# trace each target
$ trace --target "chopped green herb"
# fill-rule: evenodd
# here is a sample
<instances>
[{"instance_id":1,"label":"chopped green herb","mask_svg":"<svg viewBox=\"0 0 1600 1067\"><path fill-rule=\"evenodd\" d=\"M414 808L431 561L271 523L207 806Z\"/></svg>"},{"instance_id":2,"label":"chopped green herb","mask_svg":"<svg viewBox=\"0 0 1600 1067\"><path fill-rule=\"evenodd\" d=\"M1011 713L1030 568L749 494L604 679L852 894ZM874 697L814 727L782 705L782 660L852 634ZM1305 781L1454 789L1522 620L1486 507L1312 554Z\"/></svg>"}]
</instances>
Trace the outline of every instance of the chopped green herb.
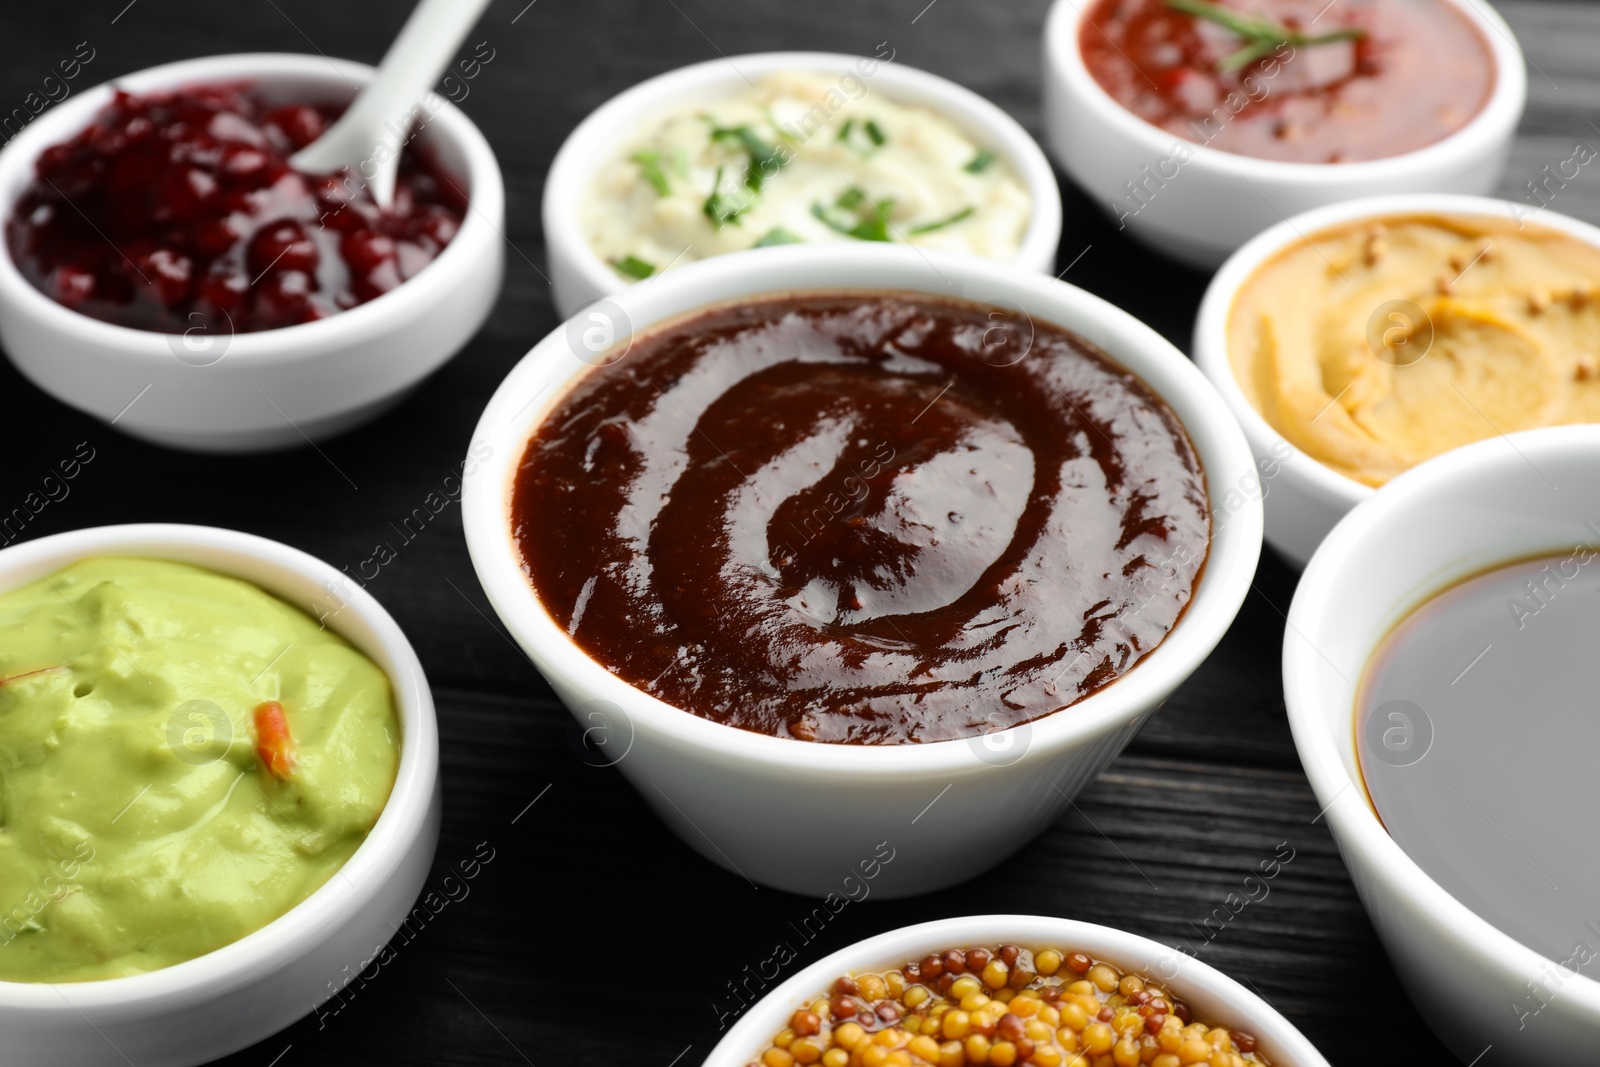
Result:
<instances>
[{"instance_id":1,"label":"chopped green herb","mask_svg":"<svg viewBox=\"0 0 1600 1067\"><path fill-rule=\"evenodd\" d=\"M712 223L714 228L720 230L723 225L731 222L737 225L739 218L748 208L748 204L722 190L723 167L719 167L715 176L712 191L703 204L703 212Z\"/></svg>"},{"instance_id":2,"label":"chopped green herb","mask_svg":"<svg viewBox=\"0 0 1600 1067\"><path fill-rule=\"evenodd\" d=\"M889 242L892 240L888 226L888 213L893 204L893 200L883 200L871 207L872 215L860 223L850 231L851 236L867 241Z\"/></svg>"},{"instance_id":3,"label":"chopped green herb","mask_svg":"<svg viewBox=\"0 0 1600 1067\"><path fill-rule=\"evenodd\" d=\"M976 174L981 173L993 164L997 158L994 153L986 149L981 149L970 161L963 166L963 170L969 173Z\"/></svg>"},{"instance_id":4,"label":"chopped green herb","mask_svg":"<svg viewBox=\"0 0 1600 1067\"><path fill-rule=\"evenodd\" d=\"M619 273L641 280L649 277L655 273L655 265L634 256L630 255L620 260L612 260L611 264Z\"/></svg>"},{"instance_id":5,"label":"chopped green herb","mask_svg":"<svg viewBox=\"0 0 1600 1067\"><path fill-rule=\"evenodd\" d=\"M749 157L745 172L745 184L753 192L760 192L765 179L778 171L787 161L787 153L780 153L777 149L760 138L748 125L735 127L712 127L711 136L713 141L736 141Z\"/></svg>"},{"instance_id":6,"label":"chopped green herb","mask_svg":"<svg viewBox=\"0 0 1600 1067\"><path fill-rule=\"evenodd\" d=\"M780 124L772 112L770 106L764 105L762 109L765 118L779 139L791 143L795 143L799 140L792 131Z\"/></svg>"},{"instance_id":7,"label":"chopped green herb","mask_svg":"<svg viewBox=\"0 0 1600 1067\"><path fill-rule=\"evenodd\" d=\"M673 173L683 180L689 180L689 163L687 153L682 147L674 148L671 160L671 166Z\"/></svg>"},{"instance_id":8,"label":"chopped green herb","mask_svg":"<svg viewBox=\"0 0 1600 1067\"><path fill-rule=\"evenodd\" d=\"M813 202L811 210L812 215L831 229L837 232L848 235L855 222L854 218L844 218L833 208L818 202Z\"/></svg>"},{"instance_id":9,"label":"chopped green herb","mask_svg":"<svg viewBox=\"0 0 1600 1067\"><path fill-rule=\"evenodd\" d=\"M888 213L893 204L893 200L884 200L867 206L865 211L858 210L853 214L842 214L838 208L830 208L820 203L814 203L811 210L814 217L837 232L863 241L888 242L892 240L888 226Z\"/></svg>"},{"instance_id":10,"label":"chopped green herb","mask_svg":"<svg viewBox=\"0 0 1600 1067\"><path fill-rule=\"evenodd\" d=\"M758 248L792 244L804 243L803 239L781 227L775 227L769 231L758 240L754 246Z\"/></svg>"},{"instance_id":11,"label":"chopped green herb","mask_svg":"<svg viewBox=\"0 0 1600 1067\"><path fill-rule=\"evenodd\" d=\"M888 141L888 136L879 124L874 120L869 119L857 124L853 118L845 122L839 131L837 138L840 142L847 144L861 156L870 156L874 150L883 147ZM853 136L857 130L861 131L862 137ZM868 143L862 144L863 137Z\"/></svg>"},{"instance_id":12,"label":"chopped green herb","mask_svg":"<svg viewBox=\"0 0 1600 1067\"><path fill-rule=\"evenodd\" d=\"M658 152L651 150L642 150L633 154L630 159L640 167L641 175L655 190L658 195L665 196L670 194L671 188L667 177L661 166L661 158Z\"/></svg>"},{"instance_id":13,"label":"chopped green herb","mask_svg":"<svg viewBox=\"0 0 1600 1067\"><path fill-rule=\"evenodd\" d=\"M971 216L975 211L975 207L970 205L960 211L943 219L913 227L908 231L912 235L918 235L936 231L960 222Z\"/></svg>"},{"instance_id":14,"label":"chopped green herb","mask_svg":"<svg viewBox=\"0 0 1600 1067\"><path fill-rule=\"evenodd\" d=\"M1166 0L1167 7L1219 24L1247 42L1243 47L1219 60L1216 65L1220 72L1236 71L1272 53L1284 44L1296 47L1314 46L1344 40L1360 40L1367 34L1363 28L1351 27L1319 35L1309 35L1260 15L1252 16L1208 0Z\"/></svg>"},{"instance_id":15,"label":"chopped green herb","mask_svg":"<svg viewBox=\"0 0 1600 1067\"><path fill-rule=\"evenodd\" d=\"M846 210L853 210L866 200L865 195L858 187L852 185L836 199L837 206Z\"/></svg>"}]
</instances>

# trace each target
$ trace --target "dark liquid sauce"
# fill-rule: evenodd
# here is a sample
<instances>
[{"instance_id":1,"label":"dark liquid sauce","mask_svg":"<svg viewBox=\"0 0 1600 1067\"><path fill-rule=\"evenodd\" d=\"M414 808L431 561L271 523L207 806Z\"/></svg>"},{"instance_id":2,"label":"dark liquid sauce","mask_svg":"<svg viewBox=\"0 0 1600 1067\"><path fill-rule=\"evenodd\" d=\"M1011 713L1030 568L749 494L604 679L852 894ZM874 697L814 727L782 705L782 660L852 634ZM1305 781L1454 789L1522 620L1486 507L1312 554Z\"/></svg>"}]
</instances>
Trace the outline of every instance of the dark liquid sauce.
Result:
<instances>
[{"instance_id":1,"label":"dark liquid sauce","mask_svg":"<svg viewBox=\"0 0 1600 1067\"><path fill-rule=\"evenodd\" d=\"M1452 4L1430 0L1226 0L1240 16L1262 15L1312 37L1348 28L1364 29L1364 38L1282 48L1233 72L1218 71L1217 63L1249 43L1224 27L1169 7L1164 0L1100 0L1087 13L1080 32L1080 49L1091 76L1120 104L1144 120L1182 138L1236 154L1289 162L1328 163L1386 158L1426 147L1465 126L1487 103L1495 81L1494 57L1483 35Z\"/></svg>"},{"instance_id":2,"label":"dark liquid sauce","mask_svg":"<svg viewBox=\"0 0 1600 1067\"><path fill-rule=\"evenodd\" d=\"M1357 724L1361 771L1374 807L1394 840L1439 884L1484 919L1525 945L1576 970L1600 953L1600 842L1592 799L1600 749L1600 559L1590 548L1568 554L1515 563L1466 580L1429 601L1401 623L1370 662L1362 686Z\"/></svg>"},{"instance_id":3,"label":"dark liquid sauce","mask_svg":"<svg viewBox=\"0 0 1600 1067\"><path fill-rule=\"evenodd\" d=\"M986 307L913 295L882 293L771 298L711 310L637 338L625 359L587 374L545 420L527 448L514 487L512 519L525 570L545 607L595 661L660 699L717 722L782 737L863 744L935 741L986 733L1044 716L1112 683L1152 651L1177 622L1192 595L1209 550L1210 520L1203 472L1180 423L1144 384L1074 334Z\"/></svg>"}]
</instances>

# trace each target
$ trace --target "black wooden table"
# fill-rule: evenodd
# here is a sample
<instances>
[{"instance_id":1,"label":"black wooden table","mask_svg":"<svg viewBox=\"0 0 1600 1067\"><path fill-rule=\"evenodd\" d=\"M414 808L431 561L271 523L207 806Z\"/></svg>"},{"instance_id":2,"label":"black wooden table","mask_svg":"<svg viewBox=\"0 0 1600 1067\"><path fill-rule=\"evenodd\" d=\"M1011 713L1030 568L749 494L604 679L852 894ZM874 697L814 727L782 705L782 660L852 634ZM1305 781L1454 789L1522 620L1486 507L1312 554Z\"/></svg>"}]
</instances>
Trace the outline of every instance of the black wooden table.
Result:
<instances>
[{"instance_id":1,"label":"black wooden table","mask_svg":"<svg viewBox=\"0 0 1600 1067\"><path fill-rule=\"evenodd\" d=\"M457 507L443 512L368 584L416 643L438 698L446 803L443 835L430 885L452 901L368 982L227 1064L392 1064L683 1065L698 1063L720 1036L712 1003L740 970L765 958L812 902L750 885L691 854L659 823L615 770L586 766L568 746L568 715L495 622L468 563ZM545 169L562 138L594 106L646 76L721 54L793 48L866 53L888 40L901 62L945 75L989 97L1038 132L1042 0L496 0L471 38L495 49L462 105L498 151L508 187L508 278L493 317L477 339L408 402L376 423L321 446L261 457L208 458L144 446L43 396L0 364L0 511L9 511L83 440L97 451L67 498L50 504L26 527L27 538L98 524L151 520L219 524L279 539L353 570L395 535L392 527L453 473L484 403L513 363L557 322L550 305L538 211ZM874 933L916 921L984 911L1037 912L1110 924L1174 944L1182 942L1274 1003L1338 1066L1449 1062L1402 993L1342 866L1291 744L1277 674L1284 619L1296 574L1268 553L1239 620L1216 652L1070 812L1011 862L950 891L890 904L868 900L843 910L791 969ZM0 23L0 112L8 112L84 41L95 54L79 86L193 55L257 50L312 51L375 63L411 5L300 0L79 0L9 6ZM1503 0L1530 64L1530 107L1502 193L1512 198L1582 141L1600 147L1600 4ZM1070 186L1058 269L1185 345L1205 276L1160 261L1127 242ZM1265 897L1222 924L1204 922L1261 862L1285 846L1294 856ZM1600 179L1586 167L1552 207L1600 223ZM1355 1053L1340 1045L1350 1012L1364 1012L1390 1043L1380 1054ZM493 850L473 879L443 882L452 870Z\"/></svg>"}]
</instances>

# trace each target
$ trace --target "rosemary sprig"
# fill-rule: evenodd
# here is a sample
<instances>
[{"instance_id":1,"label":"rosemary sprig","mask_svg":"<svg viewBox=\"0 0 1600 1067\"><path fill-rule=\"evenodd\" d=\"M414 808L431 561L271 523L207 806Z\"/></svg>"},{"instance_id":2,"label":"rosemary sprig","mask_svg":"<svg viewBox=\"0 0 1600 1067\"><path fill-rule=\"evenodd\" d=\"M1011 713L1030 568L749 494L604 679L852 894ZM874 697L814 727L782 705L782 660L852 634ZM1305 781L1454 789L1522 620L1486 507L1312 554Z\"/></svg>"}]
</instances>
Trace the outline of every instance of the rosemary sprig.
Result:
<instances>
[{"instance_id":1,"label":"rosemary sprig","mask_svg":"<svg viewBox=\"0 0 1600 1067\"><path fill-rule=\"evenodd\" d=\"M1229 30L1247 42L1244 46L1218 61L1217 68L1223 72L1236 71L1270 54L1284 44L1294 47L1308 47L1345 40L1358 40L1365 37L1366 30L1359 27L1350 27L1323 34L1309 35L1260 15L1248 15L1210 0L1165 0L1169 8L1210 21Z\"/></svg>"}]
</instances>

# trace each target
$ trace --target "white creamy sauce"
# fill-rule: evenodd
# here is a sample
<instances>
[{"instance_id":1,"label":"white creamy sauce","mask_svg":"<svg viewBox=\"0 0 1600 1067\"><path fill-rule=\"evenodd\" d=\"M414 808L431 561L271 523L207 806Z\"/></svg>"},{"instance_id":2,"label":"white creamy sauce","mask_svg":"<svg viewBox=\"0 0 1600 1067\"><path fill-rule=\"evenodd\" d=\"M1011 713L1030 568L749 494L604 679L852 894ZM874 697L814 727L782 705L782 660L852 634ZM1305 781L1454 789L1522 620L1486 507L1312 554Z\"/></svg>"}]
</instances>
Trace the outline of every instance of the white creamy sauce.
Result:
<instances>
[{"instance_id":1,"label":"white creamy sauce","mask_svg":"<svg viewBox=\"0 0 1600 1067\"><path fill-rule=\"evenodd\" d=\"M636 278L696 260L771 243L883 240L1012 261L1032 217L1032 199L1007 160L966 136L948 119L927 109L896 104L856 76L786 71L766 76L737 96L684 107L659 115L598 169L589 197L580 207L580 223L593 250L626 277Z\"/></svg>"}]
</instances>

